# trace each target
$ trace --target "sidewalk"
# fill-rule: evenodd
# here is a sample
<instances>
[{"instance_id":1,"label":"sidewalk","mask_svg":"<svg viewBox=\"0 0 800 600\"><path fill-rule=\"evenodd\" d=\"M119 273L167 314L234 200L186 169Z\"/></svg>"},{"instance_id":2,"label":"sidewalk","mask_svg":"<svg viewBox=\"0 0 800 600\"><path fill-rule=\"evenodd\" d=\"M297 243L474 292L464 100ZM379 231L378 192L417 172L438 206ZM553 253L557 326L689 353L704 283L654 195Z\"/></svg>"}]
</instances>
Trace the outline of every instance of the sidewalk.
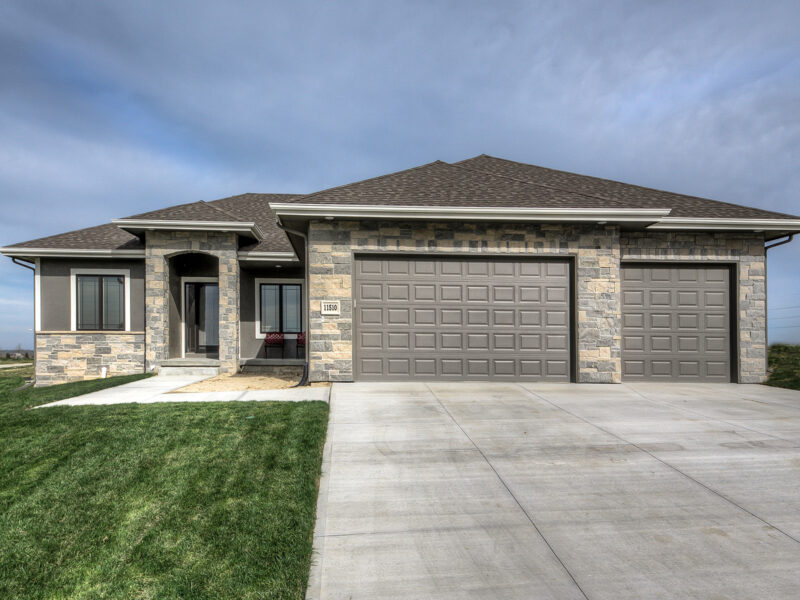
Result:
<instances>
[{"instance_id":1,"label":"sidewalk","mask_svg":"<svg viewBox=\"0 0 800 600\"><path fill-rule=\"evenodd\" d=\"M309 387L274 390L266 390L219 392L175 393L170 392L207 378L206 376L183 377L157 376L43 405L37 408L60 406L104 405L128 403L202 402L257 401L304 401L311 400L328 401L330 388L322 387Z\"/></svg>"}]
</instances>

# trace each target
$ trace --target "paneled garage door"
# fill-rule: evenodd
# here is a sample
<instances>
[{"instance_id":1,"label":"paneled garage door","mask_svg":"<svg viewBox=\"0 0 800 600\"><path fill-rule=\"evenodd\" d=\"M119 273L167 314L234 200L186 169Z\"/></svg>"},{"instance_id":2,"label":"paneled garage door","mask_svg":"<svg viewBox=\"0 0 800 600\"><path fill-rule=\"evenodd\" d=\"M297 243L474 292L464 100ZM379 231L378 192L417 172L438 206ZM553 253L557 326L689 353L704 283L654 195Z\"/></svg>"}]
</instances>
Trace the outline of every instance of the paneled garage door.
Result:
<instances>
[{"instance_id":1,"label":"paneled garage door","mask_svg":"<svg viewBox=\"0 0 800 600\"><path fill-rule=\"evenodd\" d=\"M570 264L563 260L522 261L494 259L436 259L421 257L365 257L356 258L355 289L355 375L357 380L446 379L570 380Z\"/></svg>"},{"instance_id":2,"label":"paneled garage door","mask_svg":"<svg viewBox=\"0 0 800 600\"><path fill-rule=\"evenodd\" d=\"M637 379L730 381L731 364L730 355L730 273L727 267L693 267L624 265L622 269L622 299L623 325L622 338L623 378L627 380Z\"/></svg>"}]
</instances>

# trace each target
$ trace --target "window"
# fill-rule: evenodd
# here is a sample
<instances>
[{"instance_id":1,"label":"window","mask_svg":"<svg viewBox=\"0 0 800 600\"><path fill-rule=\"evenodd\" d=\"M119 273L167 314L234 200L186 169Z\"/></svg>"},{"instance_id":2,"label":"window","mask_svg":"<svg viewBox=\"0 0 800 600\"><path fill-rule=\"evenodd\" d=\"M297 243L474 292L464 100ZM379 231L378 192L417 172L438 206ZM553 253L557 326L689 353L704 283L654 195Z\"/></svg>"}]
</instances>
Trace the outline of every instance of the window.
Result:
<instances>
[{"instance_id":1,"label":"window","mask_svg":"<svg viewBox=\"0 0 800 600\"><path fill-rule=\"evenodd\" d=\"M126 325L125 294L125 275L83 275L79 274L75 276L76 286L77 330L124 330Z\"/></svg>"},{"instance_id":2,"label":"window","mask_svg":"<svg viewBox=\"0 0 800 600\"><path fill-rule=\"evenodd\" d=\"M260 332L264 334L269 333L302 333L302 301L301 284L267 284L261 283L260 288Z\"/></svg>"}]
</instances>

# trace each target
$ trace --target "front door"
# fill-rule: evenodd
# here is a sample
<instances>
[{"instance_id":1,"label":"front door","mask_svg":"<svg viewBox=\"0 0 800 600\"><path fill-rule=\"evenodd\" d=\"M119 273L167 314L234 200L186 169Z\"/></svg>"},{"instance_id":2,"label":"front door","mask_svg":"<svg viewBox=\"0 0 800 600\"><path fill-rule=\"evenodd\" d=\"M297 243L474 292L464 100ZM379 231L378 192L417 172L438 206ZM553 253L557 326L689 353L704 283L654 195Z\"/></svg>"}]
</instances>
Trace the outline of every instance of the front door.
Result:
<instances>
[{"instance_id":1,"label":"front door","mask_svg":"<svg viewBox=\"0 0 800 600\"><path fill-rule=\"evenodd\" d=\"M187 356L198 355L214 358L218 357L219 347L219 292L217 283L199 282L186 282L185 287L185 303L184 308L185 330L185 352Z\"/></svg>"}]
</instances>

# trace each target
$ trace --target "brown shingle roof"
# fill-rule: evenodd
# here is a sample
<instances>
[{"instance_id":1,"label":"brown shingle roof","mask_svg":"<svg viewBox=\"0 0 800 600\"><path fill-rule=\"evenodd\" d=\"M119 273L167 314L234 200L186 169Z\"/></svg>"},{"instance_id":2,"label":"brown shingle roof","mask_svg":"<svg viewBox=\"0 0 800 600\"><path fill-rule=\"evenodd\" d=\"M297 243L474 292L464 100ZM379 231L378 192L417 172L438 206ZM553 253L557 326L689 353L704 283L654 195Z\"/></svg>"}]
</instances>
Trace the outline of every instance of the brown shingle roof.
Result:
<instances>
[{"instance_id":1,"label":"brown shingle roof","mask_svg":"<svg viewBox=\"0 0 800 600\"><path fill-rule=\"evenodd\" d=\"M194 202L134 215L128 219L255 222L265 234L265 240L244 249L271 252L290 252L292 248L285 233L275 226L275 215L269 207L269 202L393 206L576 208L654 208L671 209L670 217L737 219L763 219L800 218L791 215L674 193L481 155L453 164L438 161L410 169L305 195L249 193L208 202ZM117 249L142 249L143 245L137 237L112 224L106 224L16 244L11 248Z\"/></svg>"},{"instance_id":2,"label":"brown shingle roof","mask_svg":"<svg viewBox=\"0 0 800 600\"><path fill-rule=\"evenodd\" d=\"M101 225L50 236L16 244L8 247L16 248L80 249L119 250L134 250L145 249L139 238L127 232L112 224L108 223Z\"/></svg>"},{"instance_id":3,"label":"brown shingle roof","mask_svg":"<svg viewBox=\"0 0 800 600\"><path fill-rule=\"evenodd\" d=\"M232 214L216 206L212 203L200 201L178 205L125 217L127 219L158 220L210 221L249 222L253 220Z\"/></svg>"},{"instance_id":4,"label":"brown shingle roof","mask_svg":"<svg viewBox=\"0 0 800 600\"><path fill-rule=\"evenodd\" d=\"M495 174L437 161L422 166L294 198L288 202L320 204L351 204L390 206L511 207L573 208L627 208L623 203L578 192L557 189L535 184L499 174Z\"/></svg>"},{"instance_id":5,"label":"brown shingle roof","mask_svg":"<svg viewBox=\"0 0 800 600\"><path fill-rule=\"evenodd\" d=\"M249 251L284 252L293 252L292 248L285 233L276 226L276 216L269 206L269 202L286 202L297 196L290 194L265 194L248 193L216 200L208 203L214 207L238 216L245 220L250 220L256 223L264 234L264 239L259 243L241 249Z\"/></svg>"},{"instance_id":6,"label":"brown shingle roof","mask_svg":"<svg viewBox=\"0 0 800 600\"><path fill-rule=\"evenodd\" d=\"M669 217L741 219L766 219L799 218L792 215L702 198L673 193L635 185L531 165L485 155L481 155L455 164L463 167L497 175L501 175L549 187L555 190L568 190L579 193L589 194L595 197L622 204L625 208L672 208Z\"/></svg>"}]
</instances>

